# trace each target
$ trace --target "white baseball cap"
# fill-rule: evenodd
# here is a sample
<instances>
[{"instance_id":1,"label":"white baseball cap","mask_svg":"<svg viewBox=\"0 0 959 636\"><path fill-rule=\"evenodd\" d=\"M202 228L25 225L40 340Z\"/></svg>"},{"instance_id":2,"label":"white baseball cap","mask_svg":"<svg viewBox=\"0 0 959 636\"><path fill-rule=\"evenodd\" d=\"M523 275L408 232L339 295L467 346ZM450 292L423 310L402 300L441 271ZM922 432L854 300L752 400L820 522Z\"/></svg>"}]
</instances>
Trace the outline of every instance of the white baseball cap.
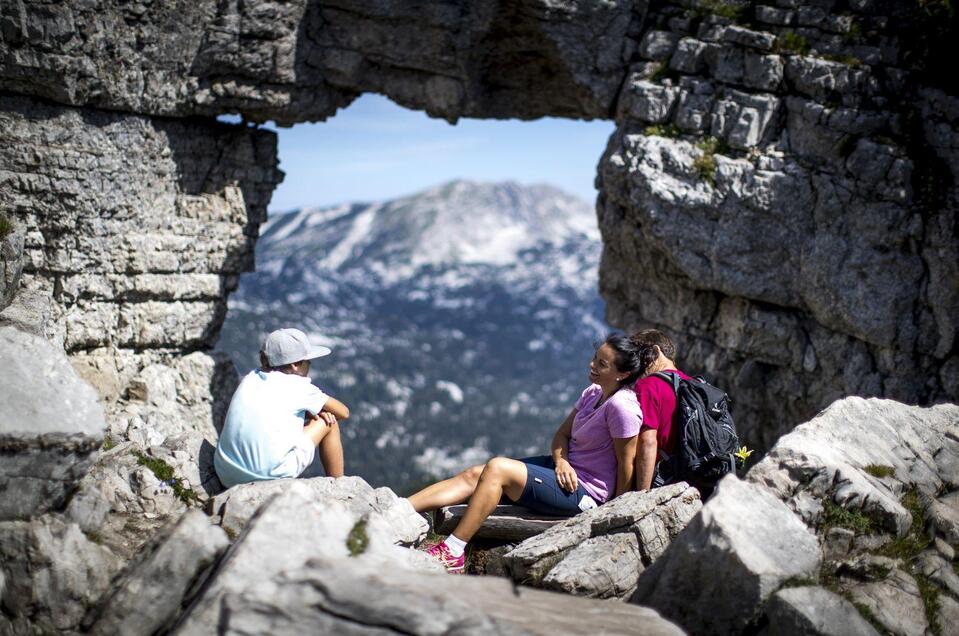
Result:
<instances>
[{"instance_id":1,"label":"white baseball cap","mask_svg":"<svg viewBox=\"0 0 959 636\"><path fill-rule=\"evenodd\" d=\"M305 333L295 328L285 328L274 331L267 336L262 349L271 367L277 367L305 360L310 360L331 354L331 349L320 345L312 345Z\"/></svg>"}]
</instances>

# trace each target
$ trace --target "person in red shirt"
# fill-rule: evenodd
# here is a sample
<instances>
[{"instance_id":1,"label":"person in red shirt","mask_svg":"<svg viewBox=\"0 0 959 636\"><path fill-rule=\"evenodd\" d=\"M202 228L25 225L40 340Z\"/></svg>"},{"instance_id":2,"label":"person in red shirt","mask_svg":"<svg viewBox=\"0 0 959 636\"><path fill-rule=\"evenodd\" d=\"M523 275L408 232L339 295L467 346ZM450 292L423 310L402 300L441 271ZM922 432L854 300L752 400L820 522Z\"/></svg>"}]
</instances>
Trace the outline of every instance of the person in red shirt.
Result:
<instances>
[{"instance_id":1,"label":"person in red shirt","mask_svg":"<svg viewBox=\"0 0 959 636\"><path fill-rule=\"evenodd\" d=\"M634 387L642 412L642 426L639 434L635 468L636 490L643 491L670 483L670 476L663 470L657 470L657 462L663 469L669 464L660 462L675 453L679 431L673 427L676 407L676 398L672 385L663 379L652 375L657 372L676 373L682 378L690 379L688 375L677 369L674 360L676 353L674 342L665 334L653 328L637 332L630 339L640 347L644 371Z\"/></svg>"}]
</instances>

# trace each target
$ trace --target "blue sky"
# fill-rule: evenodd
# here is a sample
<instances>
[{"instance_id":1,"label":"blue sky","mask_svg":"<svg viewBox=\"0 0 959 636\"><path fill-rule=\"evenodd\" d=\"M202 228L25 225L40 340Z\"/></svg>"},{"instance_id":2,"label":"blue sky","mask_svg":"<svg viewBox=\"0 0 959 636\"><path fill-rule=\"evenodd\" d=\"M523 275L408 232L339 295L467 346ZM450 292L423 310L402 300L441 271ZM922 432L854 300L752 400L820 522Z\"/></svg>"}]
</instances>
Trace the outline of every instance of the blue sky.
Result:
<instances>
[{"instance_id":1,"label":"blue sky","mask_svg":"<svg viewBox=\"0 0 959 636\"><path fill-rule=\"evenodd\" d=\"M461 119L456 125L399 107L383 96L366 94L325 122L284 128L266 126L279 134L280 167L287 175L274 194L269 210L282 211L304 206L321 206L350 201L375 201L406 195L449 180L460 178L482 181L514 180L523 183L549 183L591 202L595 199L594 179L597 163L614 128L612 121L576 121L547 118L534 121Z\"/></svg>"}]
</instances>

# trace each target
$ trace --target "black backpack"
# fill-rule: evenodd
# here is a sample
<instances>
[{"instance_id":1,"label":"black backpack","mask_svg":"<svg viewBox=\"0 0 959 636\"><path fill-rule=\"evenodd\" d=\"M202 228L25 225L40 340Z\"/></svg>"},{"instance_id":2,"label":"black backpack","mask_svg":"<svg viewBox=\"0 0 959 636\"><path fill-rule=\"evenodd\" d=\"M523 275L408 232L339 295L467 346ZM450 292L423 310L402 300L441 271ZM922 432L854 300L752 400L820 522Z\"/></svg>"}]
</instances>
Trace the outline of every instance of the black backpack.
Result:
<instances>
[{"instance_id":1,"label":"black backpack","mask_svg":"<svg viewBox=\"0 0 959 636\"><path fill-rule=\"evenodd\" d=\"M672 385L677 401L673 425L679 427L679 436L676 453L661 463L669 463L662 468L669 476L668 481L687 481L697 486L711 489L719 479L728 473L735 473L736 465L735 454L740 447L732 416L729 410L730 399L725 392L711 385L702 378L684 379L676 373L658 373L652 374Z\"/></svg>"}]
</instances>

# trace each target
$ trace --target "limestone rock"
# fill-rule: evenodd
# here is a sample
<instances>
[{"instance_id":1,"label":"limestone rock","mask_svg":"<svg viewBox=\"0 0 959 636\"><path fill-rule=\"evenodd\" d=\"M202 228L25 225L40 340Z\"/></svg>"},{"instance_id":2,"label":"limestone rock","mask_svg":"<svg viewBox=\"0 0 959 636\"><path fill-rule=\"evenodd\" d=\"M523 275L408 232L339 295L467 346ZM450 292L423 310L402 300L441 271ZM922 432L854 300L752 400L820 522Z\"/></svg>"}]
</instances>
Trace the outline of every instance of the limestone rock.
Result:
<instances>
[{"instance_id":1,"label":"limestone rock","mask_svg":"<svg viewBox=\"0 0 959 636\"><path fill-rule=\"evenodd\" d=\"M424 518L415 512L408 500L397 497L388 487L374 489L361 478L354 476L336 478L322 477L292 480L287 479L256 482L238 485L214 497L211 503L212 514L221 516L221 526L229 532L239 534L262 505L275 496L288 490L293 486L319 499L334 499L343 503L354 514L360 516L373 515L382 520L390 530L391 542L407 545L416 544L424 537L428 529L428 524Z\"/></svg>"},{"instance_id":2,"label":"limestone rock","mask_svg":"<svg viewBox=\"0 0 959 636\"><path fill-rule=\"evenodd\" d=\"M96 613L86 619L86 629L92 634L153 634L168 626L176 616L190 588L198 583L229 544L226 534L219 528L211 524L207 516L197 511L190 511L156 535L142 551L140 557L129 565L121 577L114 583L112 592L101 602Z\"/></svg>"},{"instance_id":3,"label":"limestone rock","mask_svg":"<svg viewBox=\"0 0 959 636\"><path fill-rule=\"evenodd\" d=\"M921 492L934 493L955 480L948 457L959 456L959 406L941 405L929 408L910 407L892 401L851 397L835 403L815 418L782 438L763 460L748 471L748 480L771 489L811 525L816 525L822 511L821 500L826 499L852 510L860 510L880 520L887 531L900 536L909 530L912 522L911 514L899 503L906 483L914 484ZM866 467L883 467L893 470L894 479L884 479L869 473Z\"/></svg>"},{"instance_id":4,"label":"limestone rock","mask_svg":"<svg viewBox=\"0 0 959 636\"><path fill-rule=\"evenodd\" d=\"M959 494L952 492L940 498L931 501L926 511L927 516L932 526L947 543L954 548L959 548ZM948 451L944 449L939 452L937 456L945 455Z\"/></svg>"},{"instance_id":5,"label":"limestone rock","mask_svg":"<svg viewBox=\"0 0 959 636\"><path fill-rule=\"evenodd\" d=\"M875 617L877 621L891 633L903 636L923 636L926 632L928 625L925 612L925 607L914 578L896 567L885 579L853 585L848 588L848 592L854 602L864 605Z\"/></svg>"},{"instance_id":6,"label":"limestone rock","mask_svg":"<svg viewBox=\"0 0 959 636\"><path fill-rule=\"evenodd\" d=\"M241 633L252 628L279 634L292 634L306 626L328 633L358 634L403 632L422 635L460 632L474 634L621 634L680 635L683 631L651 610L620 603L611 603L514 586L501 579L489 577L450 577L444 574L409 573L398 576L395 570L378 568L359 563L325 562L318 559L308 562L306 567L284 574L274 583L260 583L240 594L227 596L223 601L224 617L216 626L228 633ZM187 634L202 632L183 630Z\"/></svg>"},{"instance_id":7,"label":"limestone rock","mask_svg":"<svg viewBox=\"0 0 959 636\"><path fill-rule=\"evenodd\" d=\"M722 479L711 498L658 559L642 573L631 601L658 610L664 617L674 620L693 634L722 634L740 631L760 614L763 604L785 581L794 578L807 578L818 574L821 558L818 540L785 505L767 490L731 476Z\"/></svg>"},{"instance_id":8,"label":"limestone rock","mask_svg":"<svg viewBox=\"0 0 959 636\"><path fill-rule=\"evenodd\" d=\"M22 226L5 216L0 215L0 220L6 221L9 226L8 234L0 235L0 311L4 310L12 301L18 289L23 266L23 251L24 231Z\"/></svg>"},{"instance_id":9,"label":"limestone rock","mask_svg":"<svg viewBox=\"0 0 959 636\"><path fill-rule=\"evenodd\" d=\"M105 424L103 410L92 387L78 377L64 354L39 337L8 326L0 326L0 391L4 408L0 409L0 444L4 457L0 470L0 488L5 493L0 499L0 520L35 516L59 508L90 466L103 439Z\"/></svg>"},{"instance_id":10,"label":"limestone rock","mask_svg":"<svg viewBox=\"0 0 959 636\"><path fill-rule=\"evenodd\" d=\"M603 505L570 518L521 543L497 559L497 567L505 571L517 582L531 584L585 596L626 598L631 594L642 571L659 557L701 507L699 492L684 482L642 493L630 491Z\"/></svg>"},{"instance_id":11,"label":"limestone rock","mask_svg":"<svg viewBox=\"0 0 959 636\"><path fill-rule=\"evenodd\" d=\"M305 480L284 480L275 482L282 487L271 491L272 497L264 501L243 531L184 620L180 633L208 633L217 623L222 604L227 596L242 593L262 582L270 582L282 572L303 567L310 559L318 558L336 560L344 569L350 557L373 563L378 567L397 568L401 571L424 569L428 571L441 571L441 566L423 553L397 546L394 528L385 516L372 511L369 504L337 499L322 493Z\"/></svg>"},{"instance_id":12,"label":"limestone rock","mask_svg":"<svg viewBox=\"0 0 959 636\"><path fill-rule=\"evenodd\" d=\"M5 615L17 625L24 626L31 632L47 633L56 630L72 630L78 627L87 609L97 603L108 588L111 578L120 569L120 560L104 547L97 544L85 536L78 526L49 515L30 521L0 521L0 565L5 583L2 600Z\"/></svg>"},{"instance_id":13,"label":"limestone rock","mask_svg":"<svg viewBox=\"0 0 959 636\"><path fill-rule=\"evenodd\" d=\"M766 614L768 625L762 633L771 635L794 636L813 634L828 636L878 636L878 632L859 612L851 603L834 593L819 587L798 587L783 589L773 594L767 605Z\"/></svg>"}]
</instances>

